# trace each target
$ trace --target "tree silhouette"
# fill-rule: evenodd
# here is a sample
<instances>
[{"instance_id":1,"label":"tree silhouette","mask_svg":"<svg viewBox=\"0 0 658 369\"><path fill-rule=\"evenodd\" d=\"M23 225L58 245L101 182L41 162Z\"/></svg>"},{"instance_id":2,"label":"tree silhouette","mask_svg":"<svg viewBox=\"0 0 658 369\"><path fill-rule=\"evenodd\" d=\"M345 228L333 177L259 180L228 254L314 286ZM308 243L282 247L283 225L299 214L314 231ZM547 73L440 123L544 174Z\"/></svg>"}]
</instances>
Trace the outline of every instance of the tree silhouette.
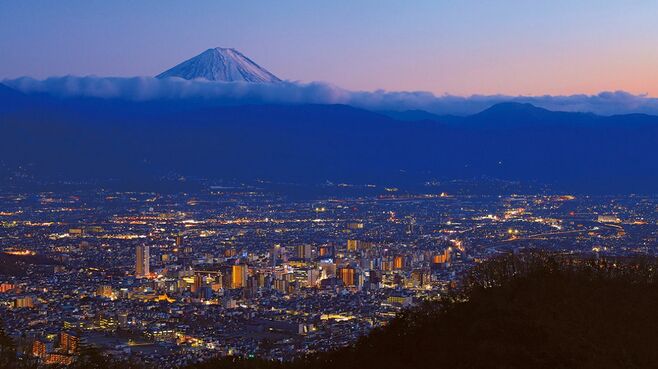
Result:
<instances>
[{"instance_id":1,"label":"tree silhouette","mask_svg":"<svg viewBox=\"0 0 658 369\"><path fill-rule=\"evenodd\" d=\"M4 326L4 321L0 315L0 368L10 368L16 364L16 347L13 341L10 336L6 332Z\"/></svg>"}]
</instances>

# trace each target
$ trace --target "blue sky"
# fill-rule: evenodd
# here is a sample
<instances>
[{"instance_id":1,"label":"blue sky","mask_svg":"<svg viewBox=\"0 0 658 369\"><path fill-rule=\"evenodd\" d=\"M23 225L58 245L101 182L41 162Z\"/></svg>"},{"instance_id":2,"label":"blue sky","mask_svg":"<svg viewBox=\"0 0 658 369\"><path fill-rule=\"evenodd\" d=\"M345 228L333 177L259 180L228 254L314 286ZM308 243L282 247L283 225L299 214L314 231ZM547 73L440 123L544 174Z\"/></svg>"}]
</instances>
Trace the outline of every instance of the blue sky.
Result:
<instances>
[{"instance_id":1,"label":"blue sky","mask_svg":"<svg viewBox=\"0 0 658 369\"><path fill-rule=\"evenodd\" d=\"M420 90L461 95L498 93L516 95L569 94L619 90L658 96L658 1L515 1L509 0L483 1L395 1L381 0L343 1L125 1L66 1L0 0L0 79L27 76L42 78L61 75L142 76L154 75L210 47L235 47L281 78L298 81L324 81L354 90Z\"/></svg>"}]
</instances>

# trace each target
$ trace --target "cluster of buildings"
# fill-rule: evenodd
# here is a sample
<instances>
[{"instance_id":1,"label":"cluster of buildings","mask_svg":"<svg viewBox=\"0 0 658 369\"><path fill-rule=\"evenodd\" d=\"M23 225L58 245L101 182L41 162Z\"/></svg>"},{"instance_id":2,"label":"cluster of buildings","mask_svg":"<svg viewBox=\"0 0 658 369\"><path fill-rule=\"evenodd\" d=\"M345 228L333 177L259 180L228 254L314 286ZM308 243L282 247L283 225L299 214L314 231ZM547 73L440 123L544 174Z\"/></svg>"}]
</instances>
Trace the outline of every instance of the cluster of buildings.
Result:
<instances>
[{"instance_id":1,"label":"cluster of buildings","mask_svg":"<svg viewBox=\"0 0 658 369\"><path fill-rule=\"evenodd\" d=\"M69 364L84 347L97 347L107 354L173 367L219 355L256 356L281 360L349 344L372 329L385 324L400 311L424 299L436 299L459 285L459 277L478 262L501 253L536 247L567 253L656 255L658 234L657 199L648 197L602 197L537 194L497 196L437 192L432 190L410 192L383 190L381 194L315 197L301 200L272 191L244 186L174 194L92 191L35 194L5 193L0 194L0 258L11 267L0 273L0 308L6 329L20 345L22 353L45 363Z\"/></svg>"}]
</instances>

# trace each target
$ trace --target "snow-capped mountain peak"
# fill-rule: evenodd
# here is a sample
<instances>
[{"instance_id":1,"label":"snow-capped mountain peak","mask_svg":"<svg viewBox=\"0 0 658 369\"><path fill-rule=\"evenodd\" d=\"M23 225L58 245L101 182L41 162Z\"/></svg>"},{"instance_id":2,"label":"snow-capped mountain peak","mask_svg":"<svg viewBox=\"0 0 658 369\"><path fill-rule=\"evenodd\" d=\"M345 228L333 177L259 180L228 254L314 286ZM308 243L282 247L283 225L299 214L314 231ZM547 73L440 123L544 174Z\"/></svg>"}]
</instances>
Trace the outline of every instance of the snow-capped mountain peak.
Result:
<instances>
[{"instance_id":1,"label":"snow-capped mountain peak","mask_svg":"<svg viewBox=\"0 0 658 369\"><path fill-rule=\"evenodd\" d=\"M280 79L248 58L237 50L232 48L222 48L218 47L209 49L194 57L181 63L166 71L156 76L156 78L160 78L177 77L190 80L195 79L205 79L213 81L235 82L236 81L260 83L269 83L280 82Z\"/></svg>"}]
</instances>

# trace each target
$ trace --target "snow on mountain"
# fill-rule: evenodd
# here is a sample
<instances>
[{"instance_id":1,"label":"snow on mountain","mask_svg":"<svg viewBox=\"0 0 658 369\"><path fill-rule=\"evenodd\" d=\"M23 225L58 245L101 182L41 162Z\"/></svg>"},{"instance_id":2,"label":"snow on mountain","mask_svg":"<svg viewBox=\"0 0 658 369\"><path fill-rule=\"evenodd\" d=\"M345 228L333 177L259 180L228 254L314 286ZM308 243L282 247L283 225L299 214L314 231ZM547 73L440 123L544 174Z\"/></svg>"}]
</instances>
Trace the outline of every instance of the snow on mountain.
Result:
<instances>
[{"instance_id":1,"label":"snow on mountain","mask_svg":"<svg viewBox=\"0 0 658 369\"><path fill-rule=\"evenodd\" d=\"M209 49L194 57L177 65L170 69L156 76L156 78L160 78L177 77L189 80L198 79L204 79L215 81L233 82L238 81L260 83L269 83L280 82L281 80L265 69L260 66L238 51L232 48L221 48L217 48Z\"/></svg>"}]
</instances>

